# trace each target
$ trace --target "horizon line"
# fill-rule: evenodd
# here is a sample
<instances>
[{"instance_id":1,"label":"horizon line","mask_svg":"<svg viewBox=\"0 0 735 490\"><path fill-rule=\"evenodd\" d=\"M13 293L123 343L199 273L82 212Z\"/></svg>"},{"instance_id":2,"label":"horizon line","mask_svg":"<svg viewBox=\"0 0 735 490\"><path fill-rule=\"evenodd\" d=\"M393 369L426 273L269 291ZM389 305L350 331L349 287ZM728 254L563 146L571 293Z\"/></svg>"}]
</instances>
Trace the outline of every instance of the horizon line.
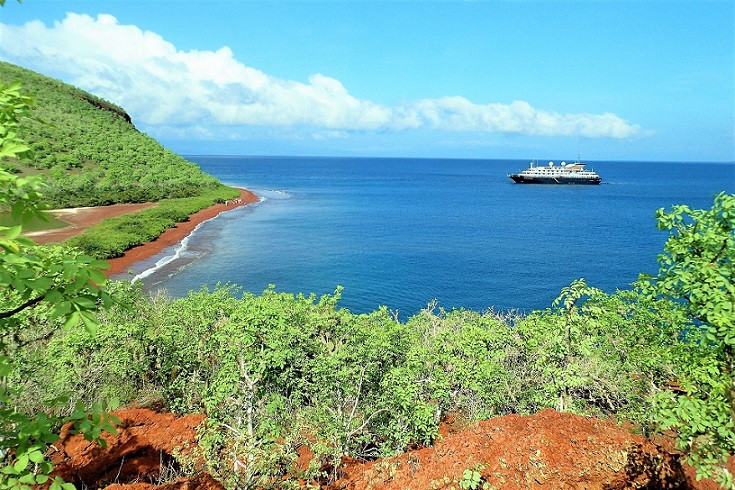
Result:
<instances>
[{"instance_id":1,"label":"horizon line","mask_svg":"<svg viewBox=\"0 0 735 490\"><path fill-rule=\"evenodd\" d=\"M344 158L353 159L382 159L405 160L462 160L485 161L509 161L546 160L546 158L510 158L498 157L490 158L468 157L438 157L419 156L415 157L405 156L367 156L345 155L302 155L280 154L242 154L224 153L220 154L214 153L176 153L183 157L228 157L251 158L298 158L303 159L310 158L333 159L340 159ZM621 159L617 160L586 160L591 162L610 163L679 163L735 165L735 160L638 160ZM551 158L549 161L567 161L568 159Z\"/></svg>"}]
</instances>

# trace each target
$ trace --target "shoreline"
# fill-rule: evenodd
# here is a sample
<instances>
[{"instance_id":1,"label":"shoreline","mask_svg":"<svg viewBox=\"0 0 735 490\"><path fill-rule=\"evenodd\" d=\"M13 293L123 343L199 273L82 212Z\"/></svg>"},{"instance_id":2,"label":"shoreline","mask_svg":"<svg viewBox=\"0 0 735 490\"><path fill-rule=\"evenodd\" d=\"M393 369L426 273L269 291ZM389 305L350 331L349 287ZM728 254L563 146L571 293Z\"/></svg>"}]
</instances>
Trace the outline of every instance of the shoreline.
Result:
<instances>
[{"instance_id":1,"label":"shoreline","mask_svg":"<svg viewBox=\"0 0 735 490\"><path fill-rule=\"evenodd\" d=\"M245 189L239 188L240 192L240 203L234 203L230 201L229 205L218 203L203 209L189 216L187 221L177 223L174 227L166 229L161 235L154 240L134 247L128 250L120 257L105 260L111 266L102 272L108 277L127 271L133 264L156 255L165 249L180 242L185 238L201 223L215 217L224 212L243 206L255 203L259 200L257 195Z\"/></svg>"}]
</instances>

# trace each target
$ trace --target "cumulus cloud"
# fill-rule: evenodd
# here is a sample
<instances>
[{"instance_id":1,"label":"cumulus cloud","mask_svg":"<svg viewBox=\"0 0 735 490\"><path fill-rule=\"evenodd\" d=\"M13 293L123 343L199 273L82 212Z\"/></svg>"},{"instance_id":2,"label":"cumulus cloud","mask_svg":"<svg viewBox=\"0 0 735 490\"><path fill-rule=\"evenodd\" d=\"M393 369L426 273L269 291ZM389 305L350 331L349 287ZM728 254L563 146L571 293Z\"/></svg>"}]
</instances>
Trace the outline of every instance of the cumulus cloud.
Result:
<instances>
[{"instance_id":1,"label":"cumulus cloud","mask_svg":"<svg viewBox=\"0 0 735 490\"><path fill-rule=\"evenodd\" d=\"M230 48L225 46L216 51L182 51L156 33L144 31L133 25L122 25L111 15L92 16L69 13L64 20L49 27L36 20L21 26L0 24L6 39L20 40L2 44L0 55L5 60L63 78L74 84L125 107L138 123L168 128L195 137L217 127L240 126L312 127L319 135L342 134L346 131L399 130L426 128L449 131L477 131L540 135L574 135L592 138L626 138L640 133L640 127L628 123L614 114L561 114L536 109L526 102L477 104L458 96L419 100L391 107L352 97L339 80L317 73L304 82L276 78L236 60Z\"/></svg>"}]
</instances>

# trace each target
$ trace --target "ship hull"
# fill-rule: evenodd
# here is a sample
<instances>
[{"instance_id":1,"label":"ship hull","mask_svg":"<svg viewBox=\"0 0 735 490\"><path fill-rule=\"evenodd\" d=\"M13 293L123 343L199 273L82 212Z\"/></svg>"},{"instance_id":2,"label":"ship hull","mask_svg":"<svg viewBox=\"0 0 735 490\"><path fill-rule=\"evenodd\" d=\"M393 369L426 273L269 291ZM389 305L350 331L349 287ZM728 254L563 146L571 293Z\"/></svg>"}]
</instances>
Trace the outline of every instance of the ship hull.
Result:
<instances>
[{"instance_id":1,"label":"ship hull","mask_svg":"<svg viewBox=\"0 0 735 490\"><path fill-rule=\"evenodd\" d=\"M515 183L522 184L547 184L570 185L598 185L602 182L600 178L584 178L562 177L536 177L538 176L531 177L517 174L513 174L509 176Z\"/></svg>"}]
</instances>

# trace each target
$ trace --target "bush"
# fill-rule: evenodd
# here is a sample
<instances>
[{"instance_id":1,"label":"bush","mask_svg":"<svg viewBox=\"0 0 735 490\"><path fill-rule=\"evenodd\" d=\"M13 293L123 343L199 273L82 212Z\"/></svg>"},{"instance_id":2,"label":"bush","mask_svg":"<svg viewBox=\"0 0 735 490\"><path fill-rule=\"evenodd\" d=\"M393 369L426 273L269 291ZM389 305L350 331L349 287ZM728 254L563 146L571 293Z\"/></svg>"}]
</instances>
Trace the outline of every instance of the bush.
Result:
<instances>
[{"instance_id":1,"label":"bush","mask_svg":"<svg viewBox=\"0 0 735 490\"><path fill-rule=\"evenodd\" d=\"M709 210L693 210L680 204L667 213L663 208L657 211L658 228L670 232L664 251L659 257L660 269L656 277L642 275L637 285L642 292L652 298L668 299L678 319L680 346L688 362L679 364L674 372L686 393L681 397L667 390L658 392L655 400L657 417L663 428L674 428L679 433L677 444L688 455L687 459L697 470L698 478L715 476L724 487L735 488L733 476L724 466L724 462L735 453L735 196L720 193Z\"/></svg>"},{"instance_id":2,"label":"bush","mask_svg":"<svg viewBox=\"0 0 735 490\"><path fill-rule=\"evenodd\" d=\"M118 397L124 402L151 396L160 397L164 405L178 412L206 412L210 423L202 438L202 450L209 458L210 470L243 488L247 472L231 473L235 460L250 468L249 484L258 485L282 477L297 446L308 443L322 460L310 470L310 479L319 476L318 468L336 468L343 454L370 458L402 451L414 444L431 444L436 437L440 420L449 412L466 422L509 413L527 413L551 406L591 415L626 415L646 423L646 398L652 386L664 384L679 361L680 348L666 300L649 300L632 291L608 295L577 282L565 290L558 309L535 312L526 318L492 312L445 311L433 305L401 324L386 308L358 316L338 307L339 292L319 298L280 293L269 287L262 295L242 294L233 286L221 286L211 292L204 289L177 300L144 297L134 286L115 285L115 294L128 299L129 309L116 308L103 315L97 340L81 332L52 338L43 354L52 362L23 386L27 392L48 390L52 393L78 390L76 399L87 402ZM253 454L280 455L269 470ZM335 474L320 474L327 480Z\"/></svg>"}]
</instances>

